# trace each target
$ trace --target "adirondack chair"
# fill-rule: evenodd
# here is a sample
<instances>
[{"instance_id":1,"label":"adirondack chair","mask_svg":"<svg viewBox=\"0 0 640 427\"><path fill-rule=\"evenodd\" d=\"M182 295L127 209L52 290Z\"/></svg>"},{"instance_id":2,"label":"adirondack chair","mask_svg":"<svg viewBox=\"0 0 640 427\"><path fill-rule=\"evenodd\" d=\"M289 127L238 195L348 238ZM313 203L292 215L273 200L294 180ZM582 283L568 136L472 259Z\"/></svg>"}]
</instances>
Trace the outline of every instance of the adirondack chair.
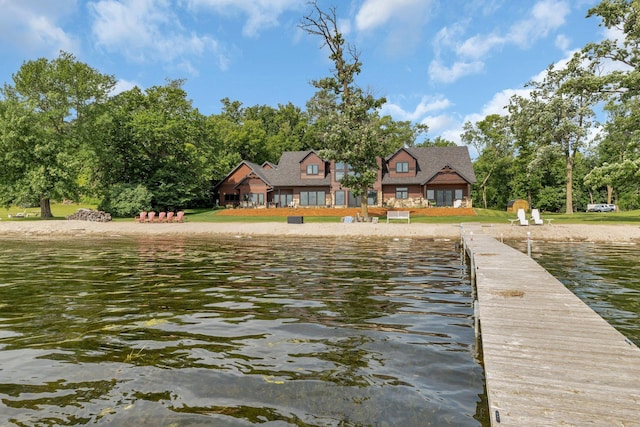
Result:
<instances>
[{"instance_id":1,"label":"adirondack chair","mask_svg":"<svg viewBox=\"0 0 640 427\"><path fill-rule=\"evenodd\" d=\"M173 221L175 213L172 211L171 211L167 213L167 218L166 216L165 222L167 222L168 223Z\"/></svg>"},{"instance_id":2,"label":"adirondack chair","mask_svg":"<svg viewBox=\"0 0 640 427\"><path fill-rule=\"evenodd\" d=\"M526 214L524 209L518 209L517 216L518 216L519 224L519 225L524 226L528 226L529 224L528 220L526 218Z\"/></svg>"},{"instance_id":3,"label":"adirondack chair","mask_svg":"<svg viewBox=\"0 0 640 427\"><path fill-rule=\"evenodd\" d=\"M174 217L174 222L184 222L184 211L178 211L176 215L176 217Z\"/></svg>"},{"instance_id":4,"label":"adirondack chair","mask_svg":"<svg viewBox=\"0 0 640 427\"><path fill-rule=\"evenodd\" d=\"M162 223L162 222L166 222L166 212L160 212L158 217L157 222Z\"/></svg>"},{"instance_id":5,"label":"adirondack chair","mask_svg":"<svg viewBox=\"0 0 640 427\"><path fill-rule=\"evenodd\" d=\"M155 217L156 213L154 211L150 211L152 212L149 212L147 218L147 222L152 223L155 221Z\"/></svg>"},{"instance_id":6,"label":"adirondack chair","mask_svg":"<svg viewBox=\"0 0 640 427\"><path fill-rule=\"evenodd\" d=\"M531 215L531 219L533 220L534 225L542 225L544 224L544 220L540 217L539 209L532 209Z\"/></svg>"},{"instance_id":7,"label":"adirondack chair","mask_svg":"<svg viewBox=\"0 0 640 427\"><path fill-rule=\"evenodd\" d=\"M138 222L142 223L146 221L147 212L146 211L142 211L139 216L135 216L135 221Z\"/></svg>"}]
</instances>

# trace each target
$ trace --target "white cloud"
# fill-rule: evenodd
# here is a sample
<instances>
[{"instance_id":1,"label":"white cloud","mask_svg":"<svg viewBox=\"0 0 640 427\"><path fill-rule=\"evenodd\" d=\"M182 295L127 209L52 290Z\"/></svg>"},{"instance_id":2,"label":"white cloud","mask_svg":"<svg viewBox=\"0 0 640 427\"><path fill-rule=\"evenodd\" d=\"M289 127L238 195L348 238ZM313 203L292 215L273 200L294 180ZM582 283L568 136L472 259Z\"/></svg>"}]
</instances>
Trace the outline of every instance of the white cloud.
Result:
<instances>
[{"instance_id":1,"label":"white cloud","mask_svg":"<svg viewBox=\"0 0 640 427\"><path fill-rule=\"evenodd\" d=\"M210 8L221 14L234 14L238 12L247 15L247 20L243 28L243 35L251 37L257 36L262 30L278 26L280 15L289 9L298 10L306 6L306 3L299 0L185 0L191 9Z\"/></svg>"},{"instance_id":2,"label":"white cloud","mask_svg":"<svg viewBox=\"0 0 640 427\"><path fill-rule=\"evenodd\" d=\"M69 52L76 52L80 43L78 39L64 31L58 23L58 21L72 14L77 8L75 0L61 0L57 2L46 2L30 0L16 2L0 1L2 12L0 16L0 41L5 40L5 44L15 46L28 52L45 52L52 55L56 54L61 50Z\"/></svg>"},{"instance_id":3,"label":"white cloud","mask_svg":"<svg viewBox=\"0 0 640 427\"><path fill-rule=\"evenodd\" d=\"M394 103L388 102L382 107L381 112L384 115L390 115L397 120L419 122L423 120L424 116L431 112L445 110L452 106L452 103L447 99L441 96L431 97L423 96L420 101L413 111L406 111L399 105Z\"/></svg>"},{"instance_id":4,"label":"white cloud","mask_svg":"<svg viewBox=\"0 0 640 427\"><path fill-rule=\"evenodd\" d=\"M484 62L479 61L467 62L460 61L455 63L448 67L443 64L440 60L435 60L430 63L428 71L430 80L437 82L447 83L451 83L466 75L477 74L483 70L484 66Z\"/></svg>"},{"instance_id":5,"label":"white cloud","mask_svg":"<svg viewBox=\"0 0 640 427\"><path fill-rule=\"evenodd\" d=\"M131 81L121 79L116 82L116 83L111 93L111 95L116 95L120 93L128 91L132 89L137 86L138 87L143 87L139 84Z\"/></svg>"},{"instance_id":6,"label":"white cloud","mask_svg":"<svg viewBox=\"0 0 640 427\"><path fill-rule=\"evenodd\" d=\"M393 2L386 0L366 0L358 12L355 19L358 31L366 31L375 29L385 24L394 19L398 19L402 21L412 20L427 10L430 2L423 0L394 0Z\"/></svg>"},{"instance_id":7,"label":"white cloud","mask_svg":"<svg viewBox=\"0 0 640 427\"><path fill-rule=\"evenodd\" d=\"M378 37L382 34L384 38L383 49L390 55L397 56L412 52L423 40L422 34L425 26L431 17L433 8L431 0L365 0L355 16L355 28L364 35L374 35Z\"/></svg>"},{"instance_id":8,"label":"white cloud","mask_svg":"<svg viewBox=\"0 0 640 427\"><path fill-rule=\"evenodd\" d=\"M463 21L440 30L435 39L434 44L435 57L429 68L429 76L433 81L451 83L464 76L482 72L484 68L484 61L494 50L499 49L507 45L515 45L523 49L527 48L536 41L547 36L553 31L565 24L566 17L570 12L570 8L567 2L563 0L540 0L530 9L530 16L514 23L504 35L495 30L487 34L477 34L463 40L462 36L466 30L469 21ZM449 66L445 65L442 59L447 52L452 52L456 55L452 60L453 64ZM556 43L566 48L569 40L558 37Z\"/></svg>"},{"instance_id":9,"label":"white cloud","mask_svg":"<svg viewBox=\"0 0 640 427\"><path fill-rule=\"evenodd\" d=\"M456 48L456 53L462 57L471 58L480 58L484 57L492 50L496 47L502 46L505 42L504 38L494 34L488 35L476 35L466 40Z\"/></svg>"},{"instance_id":10,"label":"white cloud","mask_svg":"<svg viewBox=\"0 0 640 427\"><path fill-rule=\"evenodd\" d=\"M212 53L216 56L220 68L225 69L228 61L217 41L208 36L201 36L195 33L188 33L182 28L179 17L171 10L171 2L164 0L100 0L89 4L94 18L92 29L98 45L110 52L119 53L136 62L163 62L170 63L177 62L182 69L191 70L187 57L200 57L207 53Z\"/></svg>"},{"instance_id":11,"label":"white cloud","mask_svg":"<svg viewBox=\"0 0 640 427\"><path fill-rule=\"evenodd\" d=\"M565 24L565 18L570 12L570 8L566 1L550 0L541 0L535 4L531 11L531 16L527 19L519 21L512 25L506 37L509 41L522 48L527 48L534 42L539 39L545 37L552 31L559 28Z\"/></svg>"},{"instance_id":12,"label":"white cloud","mask_svg":"<svg viewBox=\"0 0 640 427\"><path fill-rule=\"evenodd\" d=\"M424 117L420 122L429 126L429 134L433 136L434 135L438 135L442 136L445 131L458 123L451 115L444 114L440 114L440 115Z\"/></svg>"}]
</instances>

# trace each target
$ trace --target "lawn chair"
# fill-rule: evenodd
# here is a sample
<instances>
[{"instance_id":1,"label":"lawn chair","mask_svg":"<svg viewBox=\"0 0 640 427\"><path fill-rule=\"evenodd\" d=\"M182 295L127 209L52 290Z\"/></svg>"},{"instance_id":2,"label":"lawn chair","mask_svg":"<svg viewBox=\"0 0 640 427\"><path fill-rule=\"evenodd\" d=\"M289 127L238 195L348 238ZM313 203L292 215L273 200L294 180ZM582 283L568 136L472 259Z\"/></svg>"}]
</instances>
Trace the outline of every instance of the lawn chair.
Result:
<instances>
[{"instance_id":1,"label":"lawn chair","mask_svg":"<svg viewBox=\"0 0 640 427\"><path fill-rule=\"evenodd\" d=\"M166 222L166 212L160 212L158 217L157 222L162 223L162 222Z\"/></svg>"},{"instance_id":2,"label":"lawn chair","mask_svg":"<svg viewBox=\"0 0 640 427\"><path fill-rule=\"evenodd\" d=\"M166 216L165 222L169 223L172 222L175 214L173 211L171 211L167 213L167 218Z\"/></svg>"},{"instance_id":3,"label":"lawn chair","mask_svg":"<svg viewBox=\"0 0 640 427\"><path fill-rule=\"evenodd\" d=\"M176 215L177 216L173 218L174 222L180 222L180 223L184 222L184 211L178 211Z\"/></svg>"},{"instance_id":4,"label":"lawn chair","mask_svg":"<svg viewBox=\"0 0 640 427\"><path fill-rule=\"evenodd\" d=\"M156 213L153 211L152 211L148 213L147 220L146 222L153 223L155 221L155 217Z\"/></svg>"},{"instance_id":5,"label":"lawn chair","mask_svg":"<svg viewBox=\"0 0 640 427\"><path fill-rule=\"evenodd\" d=\"M142 223L146 221L147 212L146 211L142 211L139 216L135 216L135 221L138 222Z\"/></svg>"},{"instance_id":6,"label":"lawn chair","mask_svg":"<svg viewBox=\"0 0 640 427\"><path fill-rule=\"evenodd\" d=\"M518 209L517 215L519 223L519 225L524 226L528 226L529 224L528 220L526 219L526 215L525 210L521 208L522 209Z\"/></svg>"},{"instance_id":7,"label":"lawn chair","mask_svg":"<svg viewBox=\"0 0 640 427\"><path fill-rule=\"evenodd\" d=\"M534 225L544 225L544 221L545 220L541 219L540 214L538 209L532 209L531 215L531 219L533 220Z\"/></svg>"}]
</instances>

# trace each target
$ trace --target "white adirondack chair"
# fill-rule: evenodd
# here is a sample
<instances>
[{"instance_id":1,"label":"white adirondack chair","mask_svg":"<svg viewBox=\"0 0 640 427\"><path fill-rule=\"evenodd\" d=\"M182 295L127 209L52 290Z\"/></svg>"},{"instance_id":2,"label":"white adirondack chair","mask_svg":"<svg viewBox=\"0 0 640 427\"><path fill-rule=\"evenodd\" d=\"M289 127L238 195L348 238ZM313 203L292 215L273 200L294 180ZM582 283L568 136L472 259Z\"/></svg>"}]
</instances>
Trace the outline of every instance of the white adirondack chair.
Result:
<instances>
[{"instance_id":1,"label":"white adirondack chair","mask_svg":"<svg viewBox=\"0 0 640 427\"><path fill-rule=\"evenodd\" d=\"M526 215L525 210L521 208L522 209L518 209L517 216L519 221L519 225L524 226L528 226L529 224L528 220L526 219Z\"/></svg>"},{"instance_id":2,"label":"white adirondack chair","mask_svg":"<svg viewBox=\"0 0 640 427\"><path fill-rule=\"evenodd\" d=\"M544 224L544 220L540 217L539 209L532 209L531 215L531 219L533 220L534 225L542 225Z\"/></svg>"}]
</instances>

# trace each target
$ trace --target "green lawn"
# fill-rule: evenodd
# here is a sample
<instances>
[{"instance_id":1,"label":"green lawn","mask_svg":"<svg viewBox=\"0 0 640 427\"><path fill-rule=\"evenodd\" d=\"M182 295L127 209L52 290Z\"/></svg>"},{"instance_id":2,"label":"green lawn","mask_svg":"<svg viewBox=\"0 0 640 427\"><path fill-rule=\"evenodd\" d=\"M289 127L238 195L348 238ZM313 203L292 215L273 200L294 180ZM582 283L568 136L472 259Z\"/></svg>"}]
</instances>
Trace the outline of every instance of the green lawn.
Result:
<instances>
[{"instance_id":1,"label":"green lawn","mask_svg":"<svg viewBox=\"0 0 640 427\"><path fill-rule=\"evenodd\" d=\"M549 213L543 212L540 216L544 219L553 218L553 224L585 224L594 223L615 224L640 223L640 209L626 212L592 213L578 212L571 215L556 213ZM492 223L508 223L510 219L514 219L516 215L508 212L489 209L475 209L477 216L454 216L438 217L412 216L411 223L454 223L469 222ZM262 217L250 216L224 216L216 215L220 210L202 209L186 210L186 220L190 222L215 222L219 223L234 222L286 222L286 217L278 216L266 216ZM39 207L26 208L12 207L8 209L0 208L0 219L22 221L39 220ZM95 209L96 205L88 204L60 204L56 203L51 206L54 219L63 219L67 216L74 213L81 208ZM340 222L340 217L309 217L305 216L304 221L317 223L324 222ZM114 221L132 221L134 218L119 218ZM14 218L19 213L30 216L23 218Z\"/></svg>"}]
</instances>

